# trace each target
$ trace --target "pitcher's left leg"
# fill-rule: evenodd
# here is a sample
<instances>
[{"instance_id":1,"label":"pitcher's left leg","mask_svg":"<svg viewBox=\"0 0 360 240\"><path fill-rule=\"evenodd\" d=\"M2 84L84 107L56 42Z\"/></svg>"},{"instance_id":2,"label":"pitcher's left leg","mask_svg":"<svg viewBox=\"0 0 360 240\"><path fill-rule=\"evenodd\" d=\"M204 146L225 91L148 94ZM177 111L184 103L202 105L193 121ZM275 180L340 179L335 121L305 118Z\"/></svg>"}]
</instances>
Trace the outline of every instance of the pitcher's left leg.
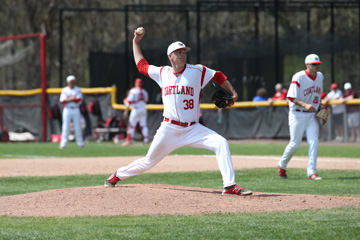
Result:
<instances>
[{"instance_id":1,"label":"pitcher's left leg","mask_svg":"<svg viewBox=\"0 0 360 240\"><path fill-rule=\"evenodd\" d=\"M185 140L187 145L199 148L204 148L215 152L217 161L220 171L222 175L223 183L224 187L227 187L235 185L235 175L232 162L230 151L228 145L227 140L212 130L207 128L200 124L197 124L189 128L193 128L189 133L185 135L184 142Z\"/></svg>"}]
</instances>

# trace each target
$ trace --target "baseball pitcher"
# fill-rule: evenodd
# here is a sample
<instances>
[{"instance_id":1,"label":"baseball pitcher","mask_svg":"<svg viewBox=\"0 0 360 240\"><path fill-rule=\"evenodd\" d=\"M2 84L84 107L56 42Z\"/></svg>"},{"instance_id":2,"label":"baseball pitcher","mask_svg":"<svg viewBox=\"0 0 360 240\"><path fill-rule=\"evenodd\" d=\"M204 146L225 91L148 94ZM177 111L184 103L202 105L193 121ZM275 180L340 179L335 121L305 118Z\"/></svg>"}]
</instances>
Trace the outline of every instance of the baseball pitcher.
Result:
<instances>
[{"instance_id":1,"label":"baseball pitcher","mask_svg":"<svg viewBox=\"0 0 360 240\"><path fill-rule=\"evenodd\" d=\"M142 173L153 167L167 155L176 149L187 145L193 147L209 149L215 152L217 160L222 177L224 189L222 194L251 195L252 192L238 186L235 181L235 176L229 149L226 139L215 132L198 123L200 112L200 95L201 91L211 79L215 81L228 92L232 94L233 102L237 100L238 96L231 84L223 73L211 69L202 65L192 65L186 63L187 57L187 53L191 49L179 41L170 44L167 50L167 55L172 65L159 67L148 64L141 51L140 42L146 33L143 28L141 33L134 31L133 47L134 59L140 72L154 80L162 90L162 98L164 106L163 115L164 119L154 138L146 156L135 161L124 167L120 168L106 180L104 187L114 187L117 182Z\"/></svg>"}]
</instances>

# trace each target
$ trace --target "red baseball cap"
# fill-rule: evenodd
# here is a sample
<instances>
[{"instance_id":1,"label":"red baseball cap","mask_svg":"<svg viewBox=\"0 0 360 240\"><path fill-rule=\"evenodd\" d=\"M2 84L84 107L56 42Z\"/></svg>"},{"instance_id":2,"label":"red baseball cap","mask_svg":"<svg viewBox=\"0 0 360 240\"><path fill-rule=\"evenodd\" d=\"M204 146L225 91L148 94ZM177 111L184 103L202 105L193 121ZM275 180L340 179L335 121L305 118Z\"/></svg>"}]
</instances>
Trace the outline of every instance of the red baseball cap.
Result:
<instances>
[{"instance_id":1,"label":"red baseball cap","mask_svg":"<svg viewBox=\"0 0 360 240\"><path fill-rule=\"evenodd\" d=\"M332 83L330 87L332 88L330 89L337 89L338 87L339 86L335 83Z\"/></svg>"}]
</instances>

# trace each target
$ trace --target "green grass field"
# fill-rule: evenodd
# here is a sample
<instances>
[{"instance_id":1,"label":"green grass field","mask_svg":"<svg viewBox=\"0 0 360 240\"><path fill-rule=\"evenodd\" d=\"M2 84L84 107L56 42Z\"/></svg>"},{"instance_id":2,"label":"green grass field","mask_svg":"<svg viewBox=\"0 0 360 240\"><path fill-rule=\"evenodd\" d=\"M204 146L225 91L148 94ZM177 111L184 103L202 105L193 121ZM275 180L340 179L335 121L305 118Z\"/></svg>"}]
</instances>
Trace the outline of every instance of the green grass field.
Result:
<instances>
[{"instance_id":1,"label":"green grass field","mask_svg":"<svg viewBox=\"0 0 360 240\"><path fill-rule=\"evenodd\" d=\"M311 210L268 213L224 214L208 214L196 216L189 215L177 216L148 216L80 217L49 218L37 217L16 217L0 216L0 239L359 239L360 233L360 207L356 206L324 210ZM304 169L289 169L290 178L285 181L274 175L275 168L237 170L236 175L242 185L254 191L265 192L330 195L359 197L360 202L360 171L352 170L319 170L319 174L325 178L321 181L309 181L303 177ZM87 143L85 149L80 149L74 144L70 144L65 150L59 150L57 144L45 143L0 143L0 165L3 158L25 158L123 156L144 155L149 147L139 144L126 148L121 147L112 143ZM0 196L4 196L51 189L101 185L108 175L79 175L77 176L42 177L14 177L0 178ZM218 171L191 173L184 172L176 173L146 173L126 180L123 184L138 183L153 183L214 188L221 188L221 177ZM287 144L267 143L231 143L230 148L233 155L271 155L280 156ZM360 147L355 145L338 146L320 145L319 156L360 158ZM213 154L206 150L185 147L175 151L171 154ZM295 156L307 156L307 144L304 143Z\"/></svg>"},{"instance_id":2,"label":"green grass field","mask_svg":"<svg viewBox=\"0 0 360 240\"><path fill-rule=\"evenodd\" d=\"M120 144L115 144L111 142L104 142L100 143L90 142L82 149L77 147L76 143L70 143L67 148L60 150L58 144L44 143L0 143L0 158L35 158L58 157L80 157L113 156L137 156L146 154L149 146L144 146L140 143L136 143L130 147L126 148L121 147ZM270 143L258 142L260 143L246 142L243 143L230 143L229 145L232 155L270 155L281 156L286 146L284 143ZM320 145L319 148L319 157L339 157L360 158L360 145L356 144L350 145ZM189 147L182 147L171 154L190 155L214 154L211 151ZM307 144L305 141L295 155L298 156L308 156L308 149Z\"/></svg>"}]
</instances>

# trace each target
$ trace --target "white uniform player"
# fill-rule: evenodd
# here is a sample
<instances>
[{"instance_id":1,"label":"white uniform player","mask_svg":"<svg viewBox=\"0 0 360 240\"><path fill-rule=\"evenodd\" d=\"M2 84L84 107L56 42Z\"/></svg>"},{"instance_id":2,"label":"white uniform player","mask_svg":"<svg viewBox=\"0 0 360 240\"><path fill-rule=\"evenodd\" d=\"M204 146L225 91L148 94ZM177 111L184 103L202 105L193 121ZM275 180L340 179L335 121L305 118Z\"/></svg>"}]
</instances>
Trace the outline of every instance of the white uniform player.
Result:
<instances>
[{"instance_id":1,"label":"white uniform player","mask_svg":"<svg viewBox=\"0 0 360 240\"><path fill-rule=\"evenodd\" d=\"M306 132L306 136L309 147L308 160L307 175L309 179L320 180L321 178L316 173L316 165L318 153L318 148L319 126L315 116L316 112L321 106L321 98L320 96L323 91L323 74L318 72L320 63L322 63L317 55L311 54L306 57L305 62L307 69L296 73L293 77L288 92L287 97L289 100L289 119L290 141L285 150L281 159L278 163L278 173L281 178L287 178L286 171L287 166L292 157L299 148L301 144L304 132Z\"/></svg>"},{"instance_id":2,"label":"white uniform player","mask_svg":"<svg viewBox=\"0 0 360 240\"><path fill-rule=\"evenodd\" d=\"M198 123L200 111L200 92L210 80L216 81L224 88L233 95L234 103L238 97L236 92L224 74L201 65L196 65L186 64L186 52L191 49L180 42L174 42L168 47L167 54L172 66L157 67L148 64L142 54L139 43L145 34L145 30L141 35L134 31L133 47L135 62L140 72L152 78L161 88L164 107L163 115L164 119L160 127L157 131L146 157L136 160L127 166L120 168L106 180L104 187L114 187L117 182L144 172L148 170L154 166L167 155L176 149L187 145L193 147L209 149L215 152L218 164L222 177L224 189L222 194L252 195L251 191L242 188L236 185L235 180L235 176L229 149L226 139L215 132Z\"/></svg>"},{"instance_id":3,"label":"white uniform player","mask_svg":"<svg viewBox=\"0 0 360 240\"><path fill-rule=\"evenodd\" d=\"M131 144L133 140L135 132L135 129L138 123L139 123L141 130L144 144L148 144L149 140L148 138L147 115L146 104L148 101L148 94L146 90L142 88L143 83L141 78L137 78L135 81L135 87L130 90L127 97L125 102L127 107L124 113L126 117L128 114L129 108L132 104L132 109L129 117L127 131L127 140L121 146L127 146Z\"/></svg>"},{"instance_id":4,"label":"white uniform player","mask_svg":"<svg viewBox=\"0 0 360 240\"><path fill-rule=\"evenodd\" d=\"M70 122L72 121L74 125L76 142L79 147L84 147L84 145L81 127L81 118L80 120L81 115L79 107L83 98L81 90L78 86L75 86L75 82L76 78L72 75L67 77L67 82L68 86L63 89L60 96L60 102L63 103L62 130L60 149L62 149L66 147L68 140L69 133L70 129Z\"/></svg>"}]
</instances>

